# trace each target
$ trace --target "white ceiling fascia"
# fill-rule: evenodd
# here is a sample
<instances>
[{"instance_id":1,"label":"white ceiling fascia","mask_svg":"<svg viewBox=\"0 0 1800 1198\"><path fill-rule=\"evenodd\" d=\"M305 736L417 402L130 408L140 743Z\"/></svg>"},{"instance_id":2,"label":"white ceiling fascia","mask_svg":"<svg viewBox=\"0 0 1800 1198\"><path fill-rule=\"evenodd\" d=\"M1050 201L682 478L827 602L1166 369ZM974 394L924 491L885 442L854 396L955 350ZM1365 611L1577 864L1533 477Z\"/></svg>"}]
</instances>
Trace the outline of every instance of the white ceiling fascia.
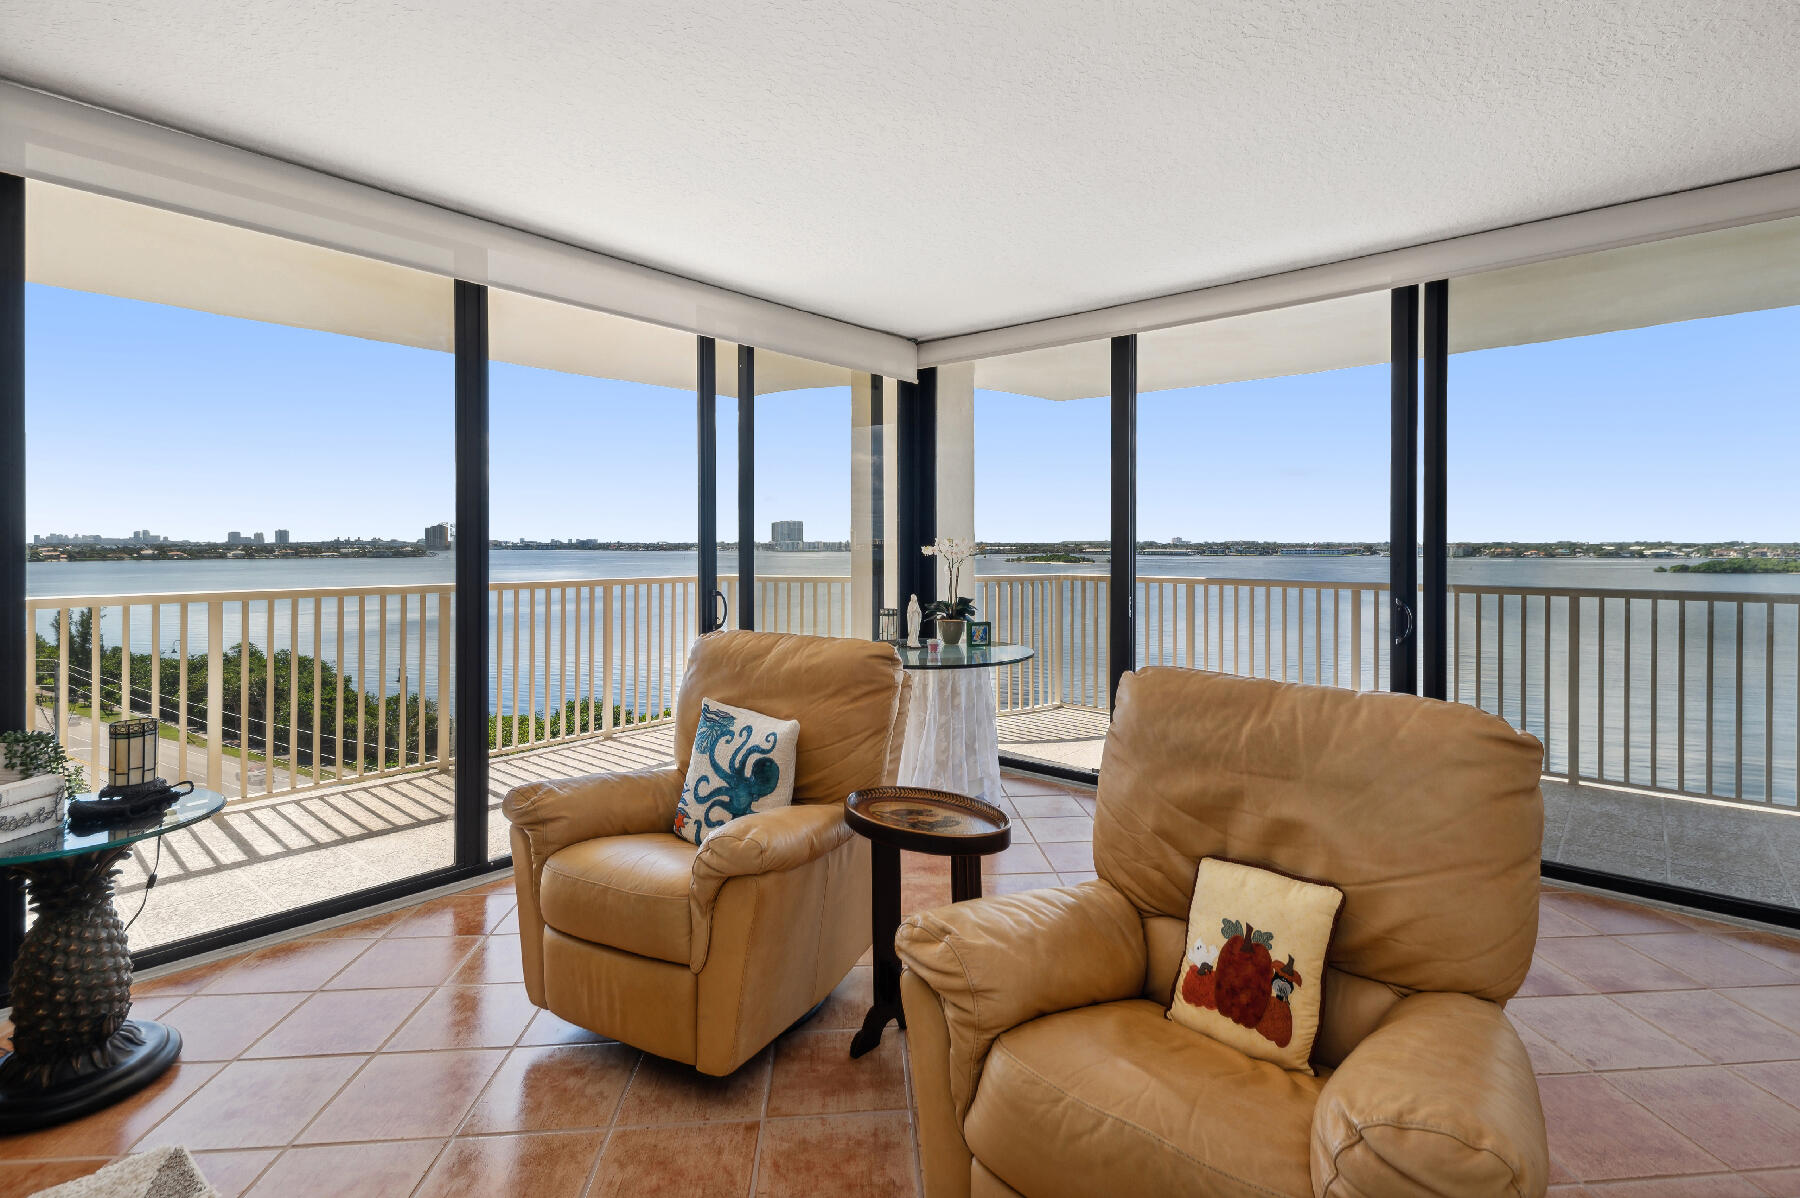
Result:
<instances>
[{"instance_id":1,"label":"white ceiling fascia","mask_svg":"<svg viewBox=\"0 0 1800 1198\"><path fill-rule=\"evenodd\" d=\"M1243 315L1404 286L1522 266L1579 254L1625 247L1800 215L1800 168L1575 213L1275 275L1236 282L1096 310L918 343L920 368L1008 355Z\"/></svg>"},{"instance_id":2,"label":"white ceiling fascia","mask_svg":"<svg viewBox=\"0 0 1800 1198\"><path fill-rule=\"evenodd\" d=\"M1331 263L1055 317L919 342L674 275L213 140L0 80L0 170L546 299L816 361L911 381L918 368L1016 354L1357 295L1439 278L1455 278L1571 256L1800 215L1800 168L1581 211Z\"/></svg>"},{"instance_id":3,"label":"white ceiling fascia","mask_svg":"<svg viewBox=\"0 0 1800 1198\"><path fill-rule=\"evenodd\" d=\"M916 378L916 347L911 340L695 281L221 143L0 80L0 171L94 192L409 267L838 366L908 380Z\"/></svg>"},{"instance_id":4,"label":"white ceiling fascia","mask_svg":"<svg viewBox=\"0 0 1800 1198\"><path fill-rule=\"evenodd\" d=\"M0 0L0 78L390 193L731 294L916 341L940 341L1318 268L1800 167L1800 3L1795 0L1600 0L1596 3L1261 0L1140 0L1108 7L1078 0L721 3L717 0L435 0L431 3L297 3L280 0ZM590 285L519 264L516 285L543 293ZM645 297L649 318L673 327L697 323L674 296ZM640 277L620 275L582 303L616 311ZM395 239L436 240L395 208ZM1295 290L1282 303L1345 290L1344 278ZM1434 272L1417 264L1358 284L1379 286ZM1616 241L1604 228L1574 250Z\"/></svg>"}]
</instances>

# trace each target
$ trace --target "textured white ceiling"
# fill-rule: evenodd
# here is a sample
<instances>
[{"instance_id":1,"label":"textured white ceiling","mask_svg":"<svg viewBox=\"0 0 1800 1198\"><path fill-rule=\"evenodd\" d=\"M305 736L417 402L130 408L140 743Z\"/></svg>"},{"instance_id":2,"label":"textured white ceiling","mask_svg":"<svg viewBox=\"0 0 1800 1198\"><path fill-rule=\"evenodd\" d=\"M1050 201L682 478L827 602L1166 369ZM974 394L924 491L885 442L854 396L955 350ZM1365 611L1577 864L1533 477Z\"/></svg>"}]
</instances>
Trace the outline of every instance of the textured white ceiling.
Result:
<instances>
[{"instance_id":1,"label":"textured white ceiling","mask_svg":"<svg viewBox=\"0 0 1800 1198\"><path fill-rule=\"evenodd\" d=\"M910 337L950 335L1230 281L1800 165L1800 5L1788 0L1496 0L1437 6L1399 0L1085 3L1080 0L822 5L801 0L703 4L685 0L376 0L332 4L245 0L0 0L0 75L711 283Z\"/></svg>"}]
</instances>

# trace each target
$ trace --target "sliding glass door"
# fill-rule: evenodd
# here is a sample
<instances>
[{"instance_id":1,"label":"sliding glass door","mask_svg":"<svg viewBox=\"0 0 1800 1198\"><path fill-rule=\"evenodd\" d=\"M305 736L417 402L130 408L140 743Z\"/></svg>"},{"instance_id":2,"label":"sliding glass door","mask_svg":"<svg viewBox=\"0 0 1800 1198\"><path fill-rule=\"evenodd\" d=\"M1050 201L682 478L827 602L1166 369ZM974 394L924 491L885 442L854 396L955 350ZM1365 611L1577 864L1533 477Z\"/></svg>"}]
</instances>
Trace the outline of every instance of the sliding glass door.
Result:
<instances>
[{"instance_id":1,"label":"sliding glass door","mask_svg":"<svg viewBox=\"0 0 1800 1198\"><path fill-rule=\"evenodd\" d=\"M1132 549L1110 544L1110 345L1101 341L981 361L974 365L971 408L973 533L983 550L973 563L977 618L992 624L993 640L1032 647L1033 659L994 671L1002 752L1007 758L1085 772L1097 770L1109 714L1111 665L1108 635L1113 604L1108 573L1112 554ZM959 426L940 415L940 497L954 497L957 479L943 479L946 466L957 467Z\"/></svg>"},{"instance_id":2,"label":"sliding glass door","mask_svg":"<svg viewBox=\"0 0 1800 1198\"><path fill-rule=\"evenodd\" d=\"M58 735L93 790L105 784L109 728L119 720L149 717L161 722L160 775L223 792L229 805L217 819L133 853L118 883L134 952L160 953L210 941L226 930L449 868L456 791L450 716L454 567L446 535L455 500L451 280L35 181L27 186L28 617L33 645L31 727Z\"/></svg>"},{"instance_id":3,"label":"sliding glass door","mask_svg":"<svg viewBox=\"0 0 1800 1198\"><path fill-rule=\"evenodd\" d=\"M1139 339L1138 512L1138 661L1366 690L1386 686L1389 483L1386 462L1389 442L1388 295L1378 293L1141 334Z\"/></svg>"},{"instance_id":4,"label":"sliding glass door","mask_svg":"<svg viewBox=\"0 0 1800 1198\"><path fill-rule=\"evenodd\" d=\"M723 558L720 571L740 615L749 613L756 629L819 635L868 635L866 618L853 622L850 602L853 444L851 372L760 349L751 356L752 371L739 370L730 385L733 398L747 384L755 389L748 543L742 538L746 512L738 511L739 537L734 551ZM738 468L743 446L721 473L720 490L743 494Z\"/></svg>"},{"instance_id":5,"label":"sliding glass door","mask_svg":"<svg viewBox=\"0 0 1800 1198\"><path fill-rule=\"evenodd\" d=\"M671 759L675 694L700 618L713 605L698 579L696 341L691 335L496 289L490 292L491 419L490 592L490 800L496 807L507 789L524 781L638 767ZM509 852L506 821L495 812L490 818L490 851L496 858Z\"/></svg>"},{"instance_id":6,"label":"sliding glass door","mask_svg":"<svg viewBox=\"0 0 1800 1198\"><path fill-rule=\"evenodd\" d=\"M1796 816L1796 744L1800 742L1800 477L1790 466L1800 435L1794 353L1800 334L1800 251L1800 221L1788 220L1573 258L1451 282L1449 379L1450 693L1536 735L1546 744L1546 860L1562 867L1791 909L1800 908L1800 816Z\"/></svg>"}]
</instances>

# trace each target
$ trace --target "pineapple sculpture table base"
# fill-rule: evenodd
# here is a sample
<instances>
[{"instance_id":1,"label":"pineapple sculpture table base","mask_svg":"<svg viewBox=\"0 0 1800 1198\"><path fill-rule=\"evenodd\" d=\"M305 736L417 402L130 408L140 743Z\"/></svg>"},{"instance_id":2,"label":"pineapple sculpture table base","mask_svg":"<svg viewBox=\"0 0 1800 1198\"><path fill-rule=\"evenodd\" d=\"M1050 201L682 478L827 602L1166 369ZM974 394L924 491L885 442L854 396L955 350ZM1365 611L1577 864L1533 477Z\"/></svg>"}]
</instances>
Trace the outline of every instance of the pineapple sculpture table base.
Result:
<instances>
[{"instance_id":1,"label":"pineapple sculpture table base","mask_svg":"<svg viewBox=\"0 0 1800 1198\"><path fill-rule=\"evenodd\" d=\"M223 806L222 795L195 791L157 819L81 834L62 827L0 845L0 860L25 878L35 920L21 943L11 976L12 1051L0 1059L0 1134L20 1132L64 1122L109 1105L149 1084L175 1062L182 1046L179 1032L158 1022L130 1019L132 967L125 929L112 904L113 878L132 843L208 818Z\"/></svg>"},{"instance_id":2,"label":"pineapple sculpture table base","mask_svg":"<svg viewBox=\"0 0 1800 1198\"><path fill-rule=\"evenodd\" d=\"M112 904L112 877L118 861L130 850L121 849L15 867L25 876L36 919L20 946L12 977L13 1051L0 1062L0 1133L12 1133L59 1123L110 1104L153 1081L178 1058L180 1034L158 1022L129 1019L131 964L124 928Z\"/></svg>"}]
</instances>

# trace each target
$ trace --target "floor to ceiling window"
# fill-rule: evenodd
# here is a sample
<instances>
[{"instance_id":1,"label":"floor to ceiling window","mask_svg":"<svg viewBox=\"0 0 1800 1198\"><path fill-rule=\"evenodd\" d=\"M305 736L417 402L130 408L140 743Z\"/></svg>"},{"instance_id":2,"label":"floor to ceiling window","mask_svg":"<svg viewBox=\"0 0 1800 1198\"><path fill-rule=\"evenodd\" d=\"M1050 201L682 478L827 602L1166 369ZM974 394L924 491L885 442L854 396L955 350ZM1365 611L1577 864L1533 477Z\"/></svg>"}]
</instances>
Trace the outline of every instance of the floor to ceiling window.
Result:
<instances>
[{"instance_id":1,"label":"floor to ceiling window","mask_svg":"<svg viewBox=\"0 0 1800 1198\"><path fill-rule=\"evenodd\" d=\"M675 691L708 597L698 591L695 338L690 335L510 291L490 290L490 587L492 802L521 781L651 765L671 757ZM494 813L488 822L491 853L508 853L506 821Z\"/></svg>"},{"instance_id":2,"label":"floor to ceiling window","mask_svg":"<svg viewBox=\"0 0 1800 1198\"><path fill-rule=\"evenodd\" d=\"M759 349L754 353L754 525L755 627L761 630L831 636L868 636L867 612L852 612L853 473L855 434L851 371ZM735 452L728 472L721 453L721 492L739 490ZM735 551L721 557L720 573L736 583L742 557ZM730 395L737 395L738 378L730 381Z\"/></svg>"},{"instance_id":3,"label":"floor to ceiling window","mask_svg":"<svg viewBox=\"0 0 1800 1198\"><path fill-rule=\"evenodd\" d=\"M1105 340L982 360L972 368L972 398L965 418L956 388L940 380L939 435L939 532L972 536L980 546L972 592L979 620L991 623L994 641L1030 645L1035 654L1028 662L995 670L1002 754L1079 770L1097 770L1109 706L1108 631L1110 554L1122 550L1110 544L1110 349ZM957 528L964 469L972 483L972 526ZM961 444L973 444L972 460L965 465L957 453Z\"/></svg>"},{"instance_id":4,"label":"floor to ceiling window","mask_svg":"<svg viewBox=\"0 0 1800 1198\"><path fill-rule=\"evenodd\" d=\"M1800 818L1796 806L1797 683L1800 664L1800 478L1790 465L1800 438L1800 393L1794 351L1800 336L1800 224L1789 220L1593 254L1451 281L1449 376L1450 695L1505 717L1546 742L1546 861L1789 908L1800 907Z\"/></svg>"},{"instance_id":5,"label":"floor to ceiling window","mask_svg":"<svg viewBox=\"0 0 1800 1198\"><path fill-rule=\"evenodd\" d=\"M1382 292L1144 333L1138 348L1138 662L1177 665L1366 690L1384 685L1389 497L1389 296Z\"/></svg>"},{"instance_id":6,"label":"floor to ceiling window","mask_svg":"<svg viewBox=\"0 0 1800 1198\"><path fill-rule=\"evenodd\" d=\"M453 563L443 536L453 505L452 284L448 279L35 181L27 189L28 594L35 656L33 723L58 734L94 789L104 784L108 725L150 715L161 723L160 774L223 792L230 802L220 817L133 853L118 883L133 949L141 952L450 865L454 787L449 714Z\"/></svg>"}]
</instances>

